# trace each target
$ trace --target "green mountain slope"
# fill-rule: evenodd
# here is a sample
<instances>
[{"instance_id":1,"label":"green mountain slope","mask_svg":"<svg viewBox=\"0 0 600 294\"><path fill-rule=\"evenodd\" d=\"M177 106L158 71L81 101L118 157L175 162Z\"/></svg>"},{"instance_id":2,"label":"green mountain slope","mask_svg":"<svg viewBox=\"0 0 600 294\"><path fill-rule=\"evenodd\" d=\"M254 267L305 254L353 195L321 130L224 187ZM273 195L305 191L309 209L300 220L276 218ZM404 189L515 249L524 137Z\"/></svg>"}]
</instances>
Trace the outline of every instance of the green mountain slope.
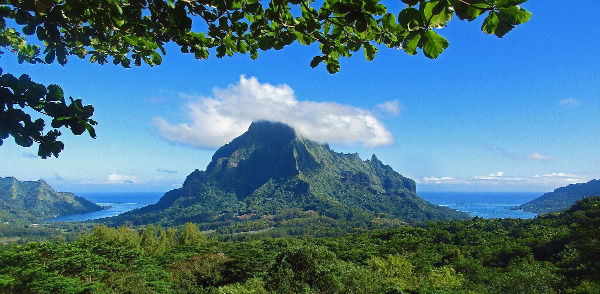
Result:
<instances>
[{"instance_id":1,"label":"green mountain slope","mask_svg":"<svg viewBox=\"0 0 600 294\"><path fill-rule=\"evenodd\" d=\"M39 222L43 219L61 215L90 212L95 211L102 210L102 207L83 198L77 196L71 193L57 192L43 180L35 181L19 181L13 177L7 177L5 178L0 178L0 221L19 224Z\"/></svg>"},{"instance_id":2,"label":"green mountain slope","mask_svg":"<svg viewBox=\"0 0 600 294\"><path fill-rule=\"evenodd\" d=\"M516 209L538 213L545 213L562 211L570 207L575 204L577 200L591 196L600 196L600 180L592 180L586 183L582 183L572 184L565 187L558 188L535 199L516 207Z\"/></svg>"},{"instance_id":3,"label":"green mountain slope","mask_svg":"<svg viewBox=\"0 0 600 294\"><path fill-rule=\"evenodd\" d=\"M332 231L353 228L366 228L421 223L429 220L446 219L466 219L469 215L429 203L415 194L415 182L402 176L373 156L370 160L362 161L357 154L343 154L332 151L328 146L299 137L291 127L280 123L264 122L254 122L247 132L217 150L205 172L197 170L187 177L182 188L167 192L157 203L107 220L111 224L141 224L152 223L164 225L177 225L189 222L204 224L205 229L227 227L230 232L267 229L275 227L307 227Z\"/></svg>"}]
</instances>

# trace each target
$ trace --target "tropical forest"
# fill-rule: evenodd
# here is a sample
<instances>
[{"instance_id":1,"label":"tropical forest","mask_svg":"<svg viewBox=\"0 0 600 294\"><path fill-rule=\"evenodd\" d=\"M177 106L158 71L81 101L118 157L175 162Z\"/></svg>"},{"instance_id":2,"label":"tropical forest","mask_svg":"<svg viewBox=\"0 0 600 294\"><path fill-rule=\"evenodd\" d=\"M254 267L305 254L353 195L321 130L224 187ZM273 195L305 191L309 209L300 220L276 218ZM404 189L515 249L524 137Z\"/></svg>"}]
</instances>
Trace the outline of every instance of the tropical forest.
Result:
<instances>
[{"instance_id":1,"label":"tropical forest","mask_svg":"<svg viewBox=\"0 0 600 294\"><path fill-rule=\"evenodd\" d=\"M597 22L600 1L451 0L0 0L0 293L30 294L137 293L261 294L542 293L600 294L600 87Z\"/></svg>"}]
</instances>

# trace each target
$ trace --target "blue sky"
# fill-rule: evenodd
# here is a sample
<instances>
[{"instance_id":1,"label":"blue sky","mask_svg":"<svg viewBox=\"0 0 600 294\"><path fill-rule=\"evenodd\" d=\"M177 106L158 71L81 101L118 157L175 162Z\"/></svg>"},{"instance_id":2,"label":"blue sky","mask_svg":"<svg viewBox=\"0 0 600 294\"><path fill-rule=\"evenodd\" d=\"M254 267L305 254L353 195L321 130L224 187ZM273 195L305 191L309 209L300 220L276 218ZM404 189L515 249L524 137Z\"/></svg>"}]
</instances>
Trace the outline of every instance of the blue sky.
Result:
<instances>
[{"instance_id":1,"label":"blue sky","mask_svg":"<svg viewBox=\"0 0 600 294\"><path fill-rule=\"evenodd\" d=\"M35 148L23 149L8 139L0 149L0 176L14 176L21 180L44 179L59 190L79 192L132 191L166 191L181 186L185 177L195 169L205 169L216 147L242 133L252 119L263 118L286 121L299 129L306 137L328 142L336 152L357 153L365 160L373 154L402 174L415 180L419 191L526 191L545 192L574 182L583 182L600 177L600 59L597 52L600 38L594 25L600 5L597 0L567 1L530 1L522 6L534 14L529 22L518 27L501 39L480 32L481 20L470 23L455 20L439 32L450 41L450 47L436 60L429 60L422 55L410 56L398 50L381 48L374 61L366 62L362 52L341 61L341 72L331 76L323 66L313 69L308 64L318 52L318 47L294 45L279 51L262 52L255 61L246 56L198 61L169 45L161 66L126 69L111 65L100 66L71 57L67 65L18 65L9 53L0 58L0 66L7 72L30 75L35 82L60 84L66 93L96 107L98 139L73 135L63 130L66 147L58 159L38 159Z\"/></svg>"}]
</instances>

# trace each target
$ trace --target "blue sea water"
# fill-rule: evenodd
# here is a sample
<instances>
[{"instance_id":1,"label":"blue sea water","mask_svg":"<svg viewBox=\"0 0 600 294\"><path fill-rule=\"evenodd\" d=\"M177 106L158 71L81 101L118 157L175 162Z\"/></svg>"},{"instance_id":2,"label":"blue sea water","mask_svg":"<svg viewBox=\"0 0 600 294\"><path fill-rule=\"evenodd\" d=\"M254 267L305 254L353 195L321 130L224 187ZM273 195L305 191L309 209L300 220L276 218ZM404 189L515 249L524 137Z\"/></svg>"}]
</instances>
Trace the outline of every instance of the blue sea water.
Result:
<instances>
[{"instance_id":1,"label":"blue sea water","mask_svg":"<svg viewBox=\"0 0 600 294\"><path fill-rule=\"evenodd\" d=\"M419 196L432 203L442 206L446 206L460 211L469 213L473 217L477 216L484 218L514 218L529 219L534 218L538 214L516 210L511 210L510 208L527 202L541 196L545 192L417 192Z\"/></svg>"},{"instance_id":2,"label":"blue sea water","mask_svg":"<svg viewBox=\"0 0 600 294\"><path fill-rule=\"evenodd\" d=\"M541 196L543 192L418 192L418 195L428 201L438 205L445 206L477 216L485 218L519 218L528 219L533 218L538 214L515 210L511 210L507 208L519 205ZM105 210L82 214L77 214L61 216L45 220L47 222L70 221L70 222L91 220L114 216L138 208L155 203L162 197L163 193L158 192L146 193L123 193L77 193L77 195L87 199L100 205L110 207Z\"/></svg>"},{"instance_id":3,"label":"blue sea water","mask_svg":"<svg viewBox=\"0 0 600 294\"><path fill-rule=\"evenodd\" d=\"M115 216L125 212L155 203L165 194L160 192L136 193L127 193L123 192L121 193L77 193L77 195L100 205L108 208L103 210L89 213L66 215L47 219L43 222L60 222L65 221L70 222L91 220Z\"/></svg>"}]
</instances>

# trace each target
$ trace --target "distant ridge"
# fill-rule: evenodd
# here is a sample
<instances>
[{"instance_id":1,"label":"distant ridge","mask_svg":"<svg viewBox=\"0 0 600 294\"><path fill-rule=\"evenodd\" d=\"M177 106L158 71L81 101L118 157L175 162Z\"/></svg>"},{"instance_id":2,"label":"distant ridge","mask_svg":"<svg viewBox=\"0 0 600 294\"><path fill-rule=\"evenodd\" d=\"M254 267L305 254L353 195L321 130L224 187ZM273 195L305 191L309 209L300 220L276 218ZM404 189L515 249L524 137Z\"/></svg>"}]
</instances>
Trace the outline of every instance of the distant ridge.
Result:
<instances>
[{"instance_id":1,"label":"distant ridge","mask_svg":"<svg viewBox=\"0 0 600 294\"><path fill-rule=\"evenodd\" d=\"M535 199L514 208L525 211L539 213L558 212L569 208L576 203L577 200L591 196L600 196L600 180L592 180L586 183L582 183L572 184L565 187L561 187L556 189L552 192L547 193Z\"/></svg>"},{"instance_id":2,"label":"distant ridge","mask_svg":"<svg viewBox=\"0 0 600 294\"><path fill-rule=\"evenodd\" d=\"M0 178L0 222L17 223L31 223L38 222L44 219L60 215L74 214L90 212L102 210L102 207L72 193L57 192L43 180L35 181L20 181L13 177Z\"/></svg>"},{"instance_id":3,"label":"distant ridge","mask_svg":"<svg viewBox=\"0 0 600 294\"><path fill-rule=\"evenodd\" d=\"M370 160L363 161L357 154L336 153L325 144L320 144L298 136L292 127L281 123L261 121L252 123L247 132L217 150L205 171L196 170L187 177L182 187L168 192L156 203L106 220L109 224L146 224L177 225L189 222L204 224L202 228L233 232L247 230L316 226L330 230L342 230L422 223L432 220L467 219L469 215L454 210L429 203L415 194L416 186L414 181L402 176L373 156Z\"/></svg>"}]
</instances>

